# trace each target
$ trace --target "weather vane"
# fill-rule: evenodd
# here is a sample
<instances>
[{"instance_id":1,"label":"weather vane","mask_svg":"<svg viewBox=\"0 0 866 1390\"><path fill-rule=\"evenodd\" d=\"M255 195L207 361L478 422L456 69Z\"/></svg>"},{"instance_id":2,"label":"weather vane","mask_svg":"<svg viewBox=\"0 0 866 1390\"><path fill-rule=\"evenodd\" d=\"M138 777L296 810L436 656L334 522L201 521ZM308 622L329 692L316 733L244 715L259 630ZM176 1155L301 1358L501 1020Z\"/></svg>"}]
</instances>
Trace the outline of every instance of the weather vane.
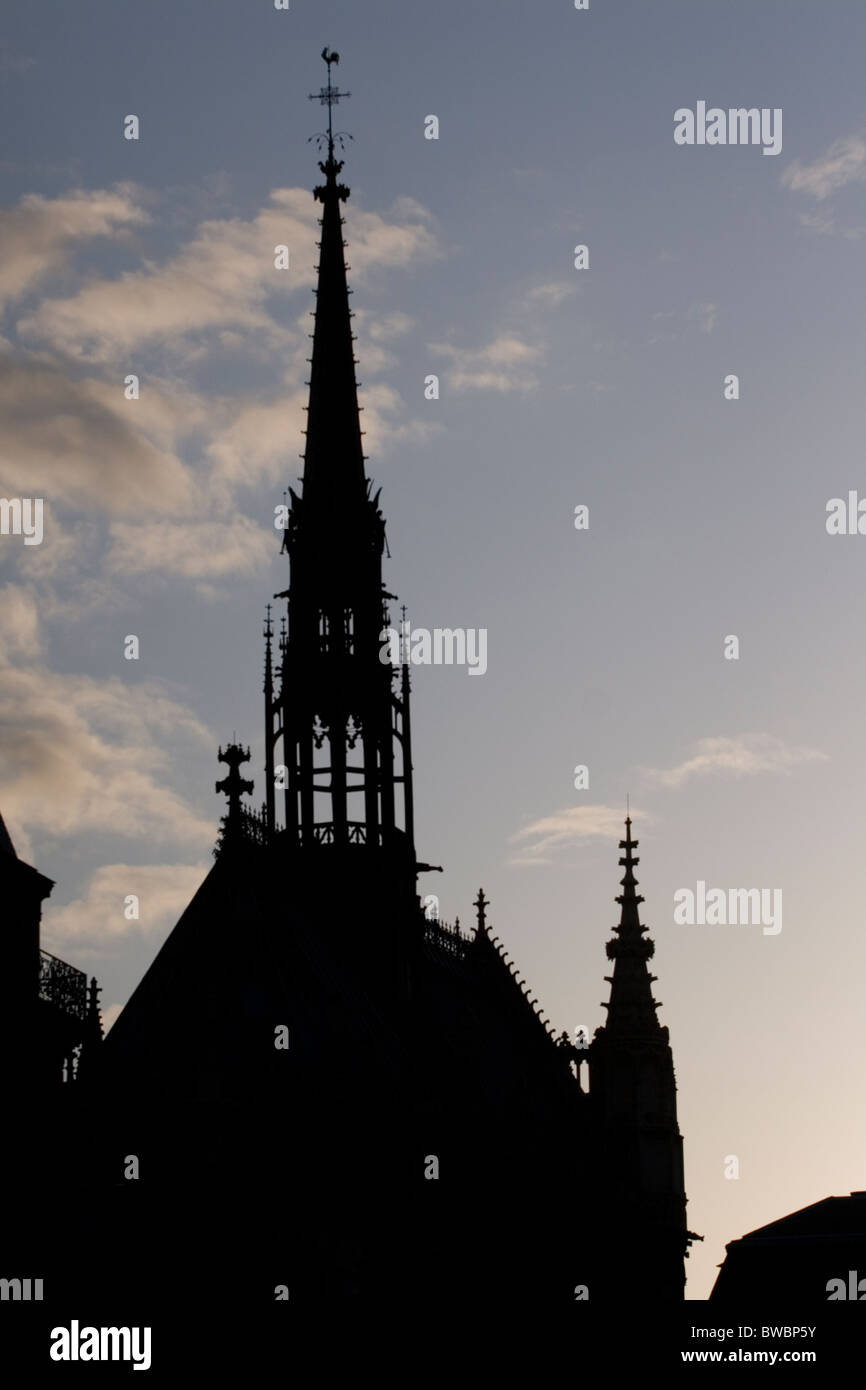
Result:
<instances>
[{"instance_id":1,"label":"weather vane","mask_svg":"<svg viewBox=\"0 0 866 1390\"><path fill-rule=\"evenodd\" d=\"M333 158L334 143L335 139L342 144L346 137L345 133L339 133L335 136L332 129L332 118L333 106L343 98L351 97L351 92L342 92L331 84L331 65L339 62L339 54L328 50L327 45L322 51L322 59L327 63L328 79L327 87L322 87L318 93L308 94L310 100L319 100L321 104L328 106L328 126L327 137L323 134L318 134L309 138L318 142L327 138L330 158Z\"/></svg>"}]
</instances>

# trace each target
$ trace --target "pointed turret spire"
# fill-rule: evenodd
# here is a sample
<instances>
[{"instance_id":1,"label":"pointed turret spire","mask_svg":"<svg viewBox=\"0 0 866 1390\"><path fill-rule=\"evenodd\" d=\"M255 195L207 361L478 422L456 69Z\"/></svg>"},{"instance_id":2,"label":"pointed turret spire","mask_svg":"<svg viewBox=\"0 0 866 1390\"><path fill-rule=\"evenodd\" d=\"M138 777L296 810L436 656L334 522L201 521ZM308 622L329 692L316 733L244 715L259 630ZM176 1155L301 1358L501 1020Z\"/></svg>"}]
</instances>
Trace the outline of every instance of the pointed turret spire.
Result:
<instances>
[{"instance_id":1,"label":"pointed turret spire","mask_svg":"<svg viewBox=\"0 0 866 1390\"><path fill-rule=\"evenodd\" d=\"M614 961L614 975L606 978L611 984L610 1002L603 1006L608 1010L607 1029L609 1033L635 1038L659 1036L661 1029L656 1012L659 1003L652 996L652 984L657 978L648 971L647 962L654 954L654 943L646 934L647 928L641 925L638 906L645 900L636 890L637 885L634 870L640 859L632 854L639 842L631 838L631 816L626 814L626 839L619 841L619 848L625 852L618 862L625 870L621 883L623 892L614 899L621 907L620 925L613 929L616 935L606 946L608 958Z\"/></svg>"},{"instance_id":2,"label":"pointed turret spire","mask_svg":"<svg viewBox=\"0 0 866 1390\"><path fill-rule=\"evenodd\" d=\"M614 963L606 1024L597 1030L589 1049L590 1093L603 1127L599 1176L611 1214L608 1267L604 1279L611 1296L616 1288L622 1260L627 1258L634 1277L652 1291L652 1297L667 1302L682 1300L687 1236L681 1136L677 1124L675 1075L667 1028L659 1023L651 987L655 979L646 965L656 949L640 921L639 908L644 899L636 890L637 841L632 839L630 808L627 812L625 839L619 842L622 892L615 898L621 909L620 922L605 950Z\"/></svg>"},{"instance_id":3,"label":"pointed turret spire","mask_svg":"<svg viewBox=\"0 0 866 1390\"><path fill-rule=\"evenodd\" d=\"M378 494L366 476L362 448L340 206L350 192L337 178L343 166L334 153L345 137L332 129L333 106L345 95L331 83L331 67L339 57L326 48L321 55L328 66L328 83L316 97L328 106L328 129L316 138L328 153L320 165L326 182L313 190L323 209L302 495L291 489L284 548L290 561L291 586L276 597L288 599L288 628L281 646L279 688L267 702L266 732L268 767L275 770L284 795L267 817L288 853L382 851L394 862L384 874L414 896L416 871L412 786L409 672L403 666L402 679L383 653L389 651L390 618L381 574L386 532Z\"/></svg>"},{"instance_id":4,"label":"pointed turret spire","mask_svg":"<svg viewBox=\"0 0 866 1390\"><path fill-rule=\"evenodd\" d=\"M483 888L479 888L478 896L472 905L476 908L477 916L477 923L476 936L487 935L486 913L487 909L490 905L484 894Z\"/></svg>"},{"instance_id":5,"label":"pointed turret spire","mask_svg":"<svg viewBox=\"0 0 866 1390\"><path fill-rule=\"evenodd\" d=\"M366 488L351 321L340 204L350 196L350 189L336 180L344 165L335 156L335 143L342 144L344 136L332 130L332 106L350 93L341 92L331 85L331 64L339 61L339 55L324 49L322 56L328 66L328 85L310 97L328 105L328 132L312 138L327 144L327 158L318 164L327 181L314 189L314 196L323 206L316 306L304 464L304 503L306 508L327 497L329 504L343 507L364 499Z\"/></svg>"}]
</instances>

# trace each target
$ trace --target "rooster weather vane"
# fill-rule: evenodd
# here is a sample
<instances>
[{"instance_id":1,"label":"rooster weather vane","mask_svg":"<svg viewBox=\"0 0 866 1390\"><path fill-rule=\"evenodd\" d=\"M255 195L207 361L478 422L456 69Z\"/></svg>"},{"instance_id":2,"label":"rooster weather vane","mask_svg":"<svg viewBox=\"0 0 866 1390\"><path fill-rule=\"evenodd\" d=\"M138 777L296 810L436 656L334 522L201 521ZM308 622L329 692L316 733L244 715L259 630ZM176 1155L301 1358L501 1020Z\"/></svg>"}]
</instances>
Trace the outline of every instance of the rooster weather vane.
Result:
<instances>
[{"instance_id":1,"label":"rooster weather vane","mask_svg":"<svg viewBox=\"0 0 866 1390\"><path fill-rule=\"evenodd\" d=\"M328 130L310 137L308 143L315 139L318 149L327 140L329 157L333 159L335 141L343 148L346 138L353 139L350 134L343 132L334 133L332 127L333 108L341 99L351 97L351 92L342 92L331 84L331 64L339 64L339 54L329 50L327 46L322 51L321 57L327 65L328 75L327 87L322 87L318 93L308 94L310 100L319 100L321 104L328 106Z\"/></svg>"}]
</instances>

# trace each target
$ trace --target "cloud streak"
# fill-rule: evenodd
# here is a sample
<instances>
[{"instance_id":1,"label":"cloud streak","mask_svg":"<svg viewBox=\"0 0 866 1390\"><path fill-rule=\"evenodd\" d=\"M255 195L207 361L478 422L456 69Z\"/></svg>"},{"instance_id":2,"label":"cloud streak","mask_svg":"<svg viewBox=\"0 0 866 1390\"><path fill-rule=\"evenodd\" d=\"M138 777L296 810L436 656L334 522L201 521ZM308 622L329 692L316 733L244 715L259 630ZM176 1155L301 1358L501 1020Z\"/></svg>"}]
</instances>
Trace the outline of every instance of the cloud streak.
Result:
<instances>
[{"instance_id":1,"label":"cloud streak","mask_svg":"<svg viewBox=\"0 0 866 1390\"><path fill-rule=\"evenodd\" d=\"M532 369L544 355L542 349L529 343L515 333L502 333L484 347L472 349L445 343L430 344L430 352L446 359L450 364L446 373L446 382L451 389L460 392L472 390L504 392L532 390L538 383L538 378Z\"/></svg>"},{"instance_id":2,"label":"cloud streak","mask_svg":"<svg viewBox=\"0 0 866 1390\"><path fill-rule=\"evenodd\" d=\"M73 379L60 368L29 360L17 361L0 356L0 413L3 419L2 474L4 487L28 496L37 495L84 510L109 513L165 513L190 510L195 502L195 488L189 470L171 449L164 446L169 436L163 401L163 416L157 421L158 399L146 404L140 414L136 409L144 402L125 402L121 378L109 389L105 383L91 379ZM162 442L148 438L149 421ZM185 428L179 416L175 423L178 430ZM190 427L197 417L192 413Z\"/></svg>"},{"instance_id":3,"label":"cloud streak","mask_svg":"<svg viewBox=\"0 0 866 1390\"><path fill-rule=\"evenodd\" d=\"M111 527L112 546L107 558L108 571L127 576L136 576L153 571L181 576L189 579L210 581L231 575L264 572L276 549L275 532L239 513L225 521L171 522L166 520L149 524L116 522Z\"/></svg>"},{"instance_id":4,"label":"cloud streak","mask_svg":"<svg viewBox=\"0 0 866 1390\"><path fill-rule=\"evenodd\" d=\"M697 741L690 756L681 763L669 769L644 769L645 773L663 786L677 788L693 777L722 776L738 778L763 774L788 774L804 763L827 760L826 754L812 748L786 745L780 738L767 734L746 734L735 737L711 737Z\"/></svg>"},{"instance_id":5,"label":"cloud streak","mask_svg":"<svg viewBox=\"0 0 866 1390\"><path fill-rule=\"evenodd\" d=\"M137 200L134 184L119 184L108 190L74 190L52 200L36 194L25 195L14 208L0 209L0 307L15 300L49 276L65 268L75 245L97 238L111 237L117 239L132 228L148 221L148 216Z\"/></svg>"},{"instance_id":6,"label":"cloud streak","mask_svg":"<svg viewBox=\"0 0 866 1390\"><path fill-rule=\"evenodd\" d=\"M821 202L833 193L853 182L866 182L866 139L861 133L840 138L833 142L823 154L813 161L804 165L795 159L783 172L781 178L782 185L795 192L803 192Z\"/></svg>"},{"instance_id":7,"label":"cloud streak","mask_svg":"<svg viewBox=\"0 0 866 1390\"><path fill-rule=\"evenodd\" d=\"M95 871L81 897L63 906L53 908L49 899L44 911L43 938L46 949L56 952L74 946L79 955L107 955L115 948L125 946L133 934L153 937L166 934L179 918L212 866L205 860L195 864L133 865L118 863L103 866ZM129 920L125 914L125 901L131 894L138 899L139 919Z\"/></svg>"},{"instance_id":8,"label":"cloud streak","mask_svg":"<svg viewBox=\"0 0 866 1390\"><path fill-rule=\"evenodd\" d=\"M509 842L517 847L509 857L508 863L514 866L533 866L551 863L563 850L584 844L594 839L620 839L624 832L623 808L594 804L578 807L570 807L534 821L511 836ZM635 811L646 821L650 818Z\"/></svg>"},{"instance_id":9,"label":"cloud streak","mask_svg":"<svg viewBox=\"0 0 866 1390\"><path fill-rule=\"evenodd\" d=\"M0 745L3 751L3 806L14 822L61 837L96 831L132 838L145 836L153 843L204 846L213 842L215 827L172 788L167 780L175 765L176 744L213 747L214 737L189 709L167 695L157 682L128 683L116 676L100 682L87 676L53 673L42 663L38 619L34 594L21 586L7 585L0 604Z\"/></svg>"},{"instance_id":10,"label":"cloud streak","mask_svg":"<svg viewBox=\"0 0 866 1390\"><path fill-rule=\"evenodd\" d=\"M272 298L310 291L317 257L318 211L307 189L273 189L266 204L251 218L212 218L201 223L191 240L161 264L148 262L115 278L90 279L72 296L45 300L16 324L20 338L31 343L49 343L68 358L106 364L150 345L181 354L213 342L215 330L239 330L262 337L272 350L283 349L296 339L269 311ZM361 279L377 266L399 267L439 254L428 212L412 200L397 200L391 221L372 211L357 211L353 217L350 250L353 281ZM288 245L291 260L288 270L275 269L275 247Z\"/></svg>"},{"instance_id":11,"label":"cloud streak","mask_svg":"<svg viewBox=\"0 0 866 1390\"><path fill-rule=\"evenodd\" d=\"M72 292L31 303L18 321L19 343L0 339L0 410L5 422L0 474L7 495L42 496L51 527L45 551L63 549L65 583L82 591L76 567L103 551L102 577L138 576L152 569L191 579L205 595L212 579L247 573L267 560L273 538L265 521L251 521L238 501L240 491L272 487L296 471L305 422L309 320L306 311L286 320L279 303L299 293L309 305L317 257L318 209L306 189L275 189L253 217L206 218L173 252L111 277L91 274ZM148 220L140 204L146 193L123 184L113 191L71 192L55 200L32 197L0 215L0 292L9 302L63 268L66 283L77 274L71 253L96 237L129 238L129 229ZM440 255L429 212L414 200L403 198L385 214L354 209L349 253L355 282L383 267L405 266ZM440 426L410 415L398 392L375 379L363 391L367 451L382 453L397 443L427 441ZM413 322L403 311L366 311L357 317L365 380L393 364L387 344L407 333ZM243 390L214 390L212 373L225 370L236 356L257 374ZM56 565L43 555L31 562L49 613L61 611L61 597L51 592ZM89 546L68 544L72 527L63 509L83 514ZM291 271L283 273L274 268L274 247L282 242L290 246ZM140 398L125 398L125 376L139 376Z\"/></svg>"}]
</instances>

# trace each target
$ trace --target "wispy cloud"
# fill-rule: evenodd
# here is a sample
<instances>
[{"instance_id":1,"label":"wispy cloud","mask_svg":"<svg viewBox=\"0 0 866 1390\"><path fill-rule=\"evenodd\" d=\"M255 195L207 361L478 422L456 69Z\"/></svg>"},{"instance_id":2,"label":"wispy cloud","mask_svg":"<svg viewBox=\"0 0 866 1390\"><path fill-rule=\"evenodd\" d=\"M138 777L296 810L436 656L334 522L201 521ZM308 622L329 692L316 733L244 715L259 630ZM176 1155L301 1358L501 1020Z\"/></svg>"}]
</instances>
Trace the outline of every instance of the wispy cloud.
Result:
<instances>
[{"instance_id":1,"label":"wispy cloud","mask_svg":"<svg viewBox=\"0 0 866 1390\"><path fill-rule=\"evenodd\" d=\"M365 451L375 456L380 456L402 444L424 444L436 437L444 428L441 422L407 416L404 403L398 392L383 380L364 387L361 394L364 410Z\"/></svg>"},{"instance_id":2,"label":"wispy cloud","mask_svg":"<svg viewBox=\"0 0 866 1390\"><path fill-rule=\"evenodd\" d=\"M538 384L538 379L532 368L544 354L541 348L528 342L515 333L502 333L487 345L479 348L466 348L447 343L430 344L430 351L448 360L450 364L446 376L447 384L456 391L481 390L493 390L501 393L530 390Z\"/></svg>"},{"instance_id":3,"label":"wispy cloud","mask_svg":"<svg viewBox=\"0 0 866 1390\"><path fill-rule=\"evenodd\" d=\"M241 514L237 514L225 521L210 520L173 522L164 520L154 523L114 523L111 528L112 546L107 558L108 571L133 576L154 571L207 581L245 573L264 572L275 551L275 532Z\"/></svg>"},{"instance_id":4,"label":"wispy cloud","mask_svg":"<svg viewBox=\"0 0 866 1390\"><path fill-rule=\"evenodd\" d=\"M525 312L532 313L538 310L549 311L555 310L574 296L579 293L579 286L575 281L543 282L531 288L524 297L523 305Z\"/></svg>"},{"instance_id":5,"label":"wispy cloud","mask_svg":"<svg viewBox=\"0 0 866 1390\"><path fill-rule=\"evenodd\" d=\"M782 185L795 192L803 192L821 201L849 183L866 181L866 137L862 134L854 134L835 140L823 154L810 163L802 164L796 160L784 169L781 176Z\"/></svg>"},{"instance_id":6,"label":"wispy cloud","mask_svg":"<svg viewBox=\"0 0 866 1390\"><path fill-rule=\"evenodd\" d=\"M497 332L485 345L472 347L450 342L431 343L428 348L431 353L447 360L446 383L454 392L491 391L502 393L530 391L540 384L536 371L546 356L545 331L550 316L581 290L576 282L563 280L537 283L518 293L511 302Z\"/></svg>"},{"instance_id":7,"label":"wispy cloud","mask_svg":"<svg viewBox=\"0 0 866 1390\"><path fill-rule=\"evenodd\" d=\"M213 841L214 822L201 816L170 784L178 746L213 746L213 736L189 708L169 696L156 681L131 683L114 676L102 682L87 676L51 672L44 663L35 595L23 586L7 585L0 602L0 745L3 751L3 805L14 823L28 831L37 828L60 837L96 830L132 838L146 836L155 843L206 845Z\"/></svg>"},{"instance_id":8,"label":"wispy cloud","mask_svg":"<svg viewBox=\"0 0 866 1390\"><path fill-rule=\"evenodd\" d=\"M308 196L303 198L300 190L276 190L254 218L211 219L201 224L192 239L161 264L148 262L117 277L89 279L73 296L46 300L17 324L19 336L30 342L47 341L67 356L93 362L108 362L152 342L181 353L191 339L223 327L236 327L280 337L266 306L270 297L306 288L315 236L315 211ZM288 272L275 269L275 246L285 243L293 254Z\"/></svg>"},{"instance_id":9,"label":"wispy cloud","mask_svg":"<svg viewBox=\"0 0 866 1390\"><path fill-rule=\"evenodd\" d=\"M64 268L75 245L95 238L112 237L115 241L131 228L149 220L133 184L118 184L111 189L70 191L52 200L37 194L24 195L14 208L0 209L0 304L16 299L50 275Z\"/></svg>"},{"instance_id":10,"label":"wispy cloud","mask_svg":"<svg viewBox=\"0 0 866 1390\"><path fill-rule=\"evenodd\" d=\"M702 332L709 334L713 331L718 317L718 305L711 303L696 303L691 306L686 314L687 319L697 322Z\"/></svg>"},{"instance_id":11,"label":"wispy cloud","mask_svg":"<svg viewBox=\"0 0 866 1390\"><path fill-rule=\"evenodd\" d=\"M694 302L684 310L661 310L653 313L652 318L657 327L648 341L649 345L681 338L696 324L701 332L711 334L717 323L719 310L717 304L710 302Z\"/></svg>"},{"instance_id":12,"label":"wispy cloud","mask_svg":"<svg viewBox=\"0 0 866 1390\"><path fill-rule=\"evenodd\" d=\"M857 225L847 225L839 222L832 214L825 212L800 212L798 218L800 225L813 234L836 236L850 240L860 240L866 233L866 228L863 224Z\"/></svg>"},{"instance_id":13,"label":"wispy cloud","mask_svg":"<svg viewBox=\"0 0 866 1390\"><path fill-rule=\"evenodd\" d=\"M306 189L276 189L251 218L208 216L170 252L148 260L128 232L150 220L141 205L153 196L129 184L106 191L72 191L54 200L32 196L0 214L0 305L35 291L16 324L20 342L0 338L0 408L4 421L2 486L13 493L42 496L54 528L44 550L56 554L72 527L68 513L84 515L86 529L98 522L102 577L140 576L149 569L184 576L208 596L212 579L250 571L274 539L266 523L245 517L240 492L277 486L304 447L309 311L286 318L282 303L295 294L308 306L316 261L317 209ZM441 427L413 415L397 391L374 377L394 364L387 345L413 326L408 314L367 310L357 316L367 451L379 455L400 442L425 442ZM355 283L382 266L399 267L440 255L431 216L421 204L404 197L385 213L354 209L349 254ZM134 267L111 276L80 272L73 253L96 237L123 239ZM47 612L58 612L62 601L47 554L30 563ZM236 355L257 374L242 390L215 391L212 379ZM65 589L81 588L85 546L63 546ZM284 242L291 250L291 271L274 268L274 247ZM126 399L125 376L132 371L140 378L139 398ZM51 275L62 269L64 294L59 298ZM208 517L200 517L202 493L208 498Z\"/></svg>"},{"instance_id":14,"label":"wispy cloud","mask_svg":"<svg viewBox=\"0 0 866 1390\"><path fill-rule=\"evenodd\" d=\"M273 189L266 204L251 218L212 218L201 223L190 241L161 263L148 262L115 278L89 278L72 296L45 300L16 324L21 338L32 343L46 342L70 358L106 363L149 344L184 355L194 343L212 341L216 329L239 329L262 336L274 350L293 340L269 310L272 297L309 292L316 260L317 210L308 192L299 188ZM439 253L428 212L412 200L402 200L395 204L393 221L371 211L356 211L352 221L351 252L352 279L357 282L377 266L399 267ZM275 269L275 247L286 244L290 254L289 270Z\"/></svg>"},{"instance_id":15,"label":"wispy cloud","mask_svg":"<svg viewBox=\"0 0 866 1390\"><path fill-rule=\"evenodd\" d=\"M711 737L697 741L690 756L681 763L669 769L644 769L644 773L666 787L678 787L692 777L711 776L745 777L768 773L773 774L788 774L803 763L827 760L827 755L815 749L785 744L781 739L769 734L745 734L735 737Z\"/></svg>"},{"instance_id":16,"label":"wispy cloud","mask_svg":"<svg viewBox=\"0 0 866 1390\"><path fill-rule=\"evenodd\" d=\"M510 837L510 842L517 847L509 857L508 863L515 866L532 866L550 863L560 852L568 848L581 845L593 839L620 839L624 832L624 819L623 808L595 804L568 808L537 820L519 830ZM645 814L634 812L645 822L649 819Z\"/></svg>"},{"instance_id":17,"label":"wispy cloud","mask_svg":"<svg viewBox=\"0 0 866 1390\"><path fill-rule=\"evenodd\" d=\"M93 378L74 379L60 367L26 359L17 361L0 356L0 412L3 418L2 483L26 495L41 495L51 502L63 501L73 507L111 514L162 514L193 509L197 497L189 469L166 443L170 434L166 413L159 415L161 394L156 387L147 401L126 402L120 377L110 386ZM176 414L174 443L186 428L195 426L197 413L192 410L187 424Z\"/></svg>"},{"instance_id":18,"label":"wispy cloud","mask_svg":"<svg viewBox=\"0 0 866 1390\"><path fill-rule=\"evenodd\" d=\"M121 863L102 866L93 874L82 896L74 901L56 908L47 903L44 914L42 936L47 949L62 951L74 943L78 956L110 954L112 948L125 944L133 934L145 934L149 937L165 934L176 922L213 865L204 860L195 864L132 865ZM133 895L138 899L138 918L130 920L125 914L126 899Z\"/></svg>"}]
</instances>

